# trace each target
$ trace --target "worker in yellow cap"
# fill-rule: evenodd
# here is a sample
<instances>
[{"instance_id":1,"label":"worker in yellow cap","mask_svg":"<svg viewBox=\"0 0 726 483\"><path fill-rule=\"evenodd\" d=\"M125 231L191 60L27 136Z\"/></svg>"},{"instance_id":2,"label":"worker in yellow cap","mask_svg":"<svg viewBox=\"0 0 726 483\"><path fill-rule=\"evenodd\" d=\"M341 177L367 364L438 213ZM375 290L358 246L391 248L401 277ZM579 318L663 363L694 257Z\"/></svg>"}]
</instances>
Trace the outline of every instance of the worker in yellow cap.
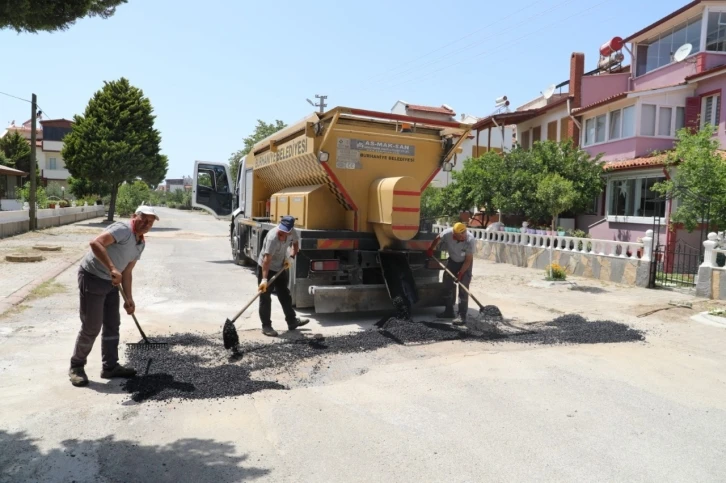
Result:
<instances>
[{"instance_id":1,"label":"worker in yellow cap","mask_svg":"<svg viewBox=\"0 0 726 483\"><path fill-rule=\"evenodd\" d=\"M446 251L449 256L447 267L450 272L456 275L459 282L468 289L472 278L473 257L476 249L476 241L474 237L468 230L464 223L458 222L453 227L443 231L434 239L427 252L427 257L433 257L434 251L441 242L443 242L442 250ZM458 317L454 312L454 304L456 297L456 289L455 282L448 274L444 274L444 287L446 291L446 307L443 313L439 314L439 318L454 319L453 325L465 325L468 309L468 293L460 287L458 295Z\"/></svg>"}]
</instances>

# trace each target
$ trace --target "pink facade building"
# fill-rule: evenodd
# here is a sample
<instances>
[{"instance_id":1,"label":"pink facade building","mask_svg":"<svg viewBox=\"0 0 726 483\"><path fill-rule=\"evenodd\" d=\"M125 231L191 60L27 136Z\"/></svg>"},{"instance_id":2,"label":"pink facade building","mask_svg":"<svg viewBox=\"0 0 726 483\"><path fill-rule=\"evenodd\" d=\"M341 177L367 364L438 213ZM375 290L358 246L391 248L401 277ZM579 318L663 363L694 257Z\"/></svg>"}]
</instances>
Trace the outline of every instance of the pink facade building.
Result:
<instances>
[{"instance_id":1,"label":"pink facade building","mask_svg":"<svg viewBox=\"0 0 726 483\"><path fill-rule=\"evenodd\" d=\"M660 244L673 243L677 239L698 247L700 233L689 234L677 225L673 231L665 230L674 202L662 200L650 189L654 184L665 179L669 173L664 169L663 157L654 154L674 148L677 130L686 127L697 129L709 124L716 126L721 146L726 148L726 113L721 107L722 92L726 85L726 1L709 1L697 0L625 38L616 37L608 44L616 49L601 48L599 68L585 73L584 54L572 54L570 80L562 83L557 88L568 87L566 104L559 98L540 99L540 106L508 114L510 122L517 124L518 142L526 149L535 141L571 139L593 156L601 155L605 164L606 188L600 199L594 200L591 213L577 217L576 226L599 239L635 241L653 227L661 233ZM506 121L492 116L479 122L474 128L484 128L488 124Z\"/></svg>"}]
</instances>

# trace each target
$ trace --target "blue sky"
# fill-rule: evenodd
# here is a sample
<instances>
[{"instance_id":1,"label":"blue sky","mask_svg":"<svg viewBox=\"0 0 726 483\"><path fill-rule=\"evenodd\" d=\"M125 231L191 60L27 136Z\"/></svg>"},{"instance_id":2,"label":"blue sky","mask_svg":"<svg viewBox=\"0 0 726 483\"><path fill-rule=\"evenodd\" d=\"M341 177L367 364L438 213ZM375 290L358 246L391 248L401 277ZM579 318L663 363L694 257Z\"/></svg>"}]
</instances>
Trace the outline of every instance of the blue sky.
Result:
<instances>
[{"instance_id":1,"label":"blue sky","mask_svg":"<svg viewBox=\"0 0 726 483\"><path fill-rule=\"evenodd\" d=\"M35 91L39 104L50 118L70 118L84 110L89 98L108 80L126 77L151 99L162 136L162 150L170 158L169 178L192 174L194 160L226 161L253 129L257 119L295 122L313 110L304 99L327 93L329 108L338 105L388 111L397 100L430 105L449 104L459 113L483 116L492 112L495 98L506 94L515 106L535 98L548 85L569 79L569 55L574 51L586 52L586 69L595 68L599 46L614 36L625 37L686 4L687 0L564 0L450 1L412 0L351 2L339 0L254 2L245 1L129 0L111 19L83 19L64 33L20 34L1 30L0 41L4 52L0 91L27 98ZM0 128L30 118L29 104L0 95Z\"/></svg>"}]
</instances>

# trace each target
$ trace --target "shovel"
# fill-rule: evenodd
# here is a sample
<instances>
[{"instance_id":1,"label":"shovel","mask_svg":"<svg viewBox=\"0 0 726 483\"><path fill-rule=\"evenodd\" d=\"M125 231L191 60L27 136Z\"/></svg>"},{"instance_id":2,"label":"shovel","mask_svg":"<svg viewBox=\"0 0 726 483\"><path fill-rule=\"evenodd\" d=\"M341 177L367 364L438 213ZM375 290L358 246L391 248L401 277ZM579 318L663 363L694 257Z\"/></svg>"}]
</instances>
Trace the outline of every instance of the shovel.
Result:
<instances>
[{"instance_id":1,"label":"shovel","mask_svg":"<svg viewBox=\"0 0 726 483\"><path fill-rule=\"evenodd\" d=\"M160 342L150 342L143 331L134 313L131 315L144 341L140 343L127 343L128 347L133 350L154 349L168 349L168 343ZM125 303L129 303L122 286L119 286L119 291L121 294Z\"/></svg>"},{"instance_id":2,"label":"shovel","mask_svg":"<svg viewBox=\"0 0 726 483\"><path fill-rule=\"evenodd\" d=\"M234 323L255 301L263 293L258 291L256 295L231 319L226 319L223 330L223 340L225 349L233 349L236 353L239 343L239 338ZM284 268L276 273L268 282L268 290L279 275L288 268Z\"/></svg>"},{"instance_id":3,"label":"shovel","mask_svg":"<svg viewBox=\"0 0 726 483\"><path fill-rule=\"evenodd\" d=\"M439 259L433 258L449 276L451 276L454 281L459 288L464 290L479 307L479 319L483 317L488 319L495 318L501 318L502 315L498 308L494 306L485 306L471 293L469 289L462 284L458 279Z\"/></svg>"}]
</instances>

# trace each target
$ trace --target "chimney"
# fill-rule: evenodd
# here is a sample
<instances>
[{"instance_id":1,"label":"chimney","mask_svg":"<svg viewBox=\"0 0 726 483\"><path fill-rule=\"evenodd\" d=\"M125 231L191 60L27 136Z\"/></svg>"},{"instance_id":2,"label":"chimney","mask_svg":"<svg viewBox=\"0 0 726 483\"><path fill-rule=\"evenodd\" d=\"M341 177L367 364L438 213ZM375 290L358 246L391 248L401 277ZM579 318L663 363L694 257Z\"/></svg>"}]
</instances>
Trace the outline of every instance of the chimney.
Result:
<instances>
[{"instance_id":1,"label":"chimney","mask_svg":"<svg viewBox=\"0 0 726 483\"><path fill-rule=\"evenodd\" d=\"M585 54L576 52L571 55L569 94L571 98L570 105L573 110L582 106L582 83L584 75L585 63ZM575 146L579 146L580 142L580 130L570 118L569 122L568 135L572 139Z\"/></svg>"}]
</instances>

